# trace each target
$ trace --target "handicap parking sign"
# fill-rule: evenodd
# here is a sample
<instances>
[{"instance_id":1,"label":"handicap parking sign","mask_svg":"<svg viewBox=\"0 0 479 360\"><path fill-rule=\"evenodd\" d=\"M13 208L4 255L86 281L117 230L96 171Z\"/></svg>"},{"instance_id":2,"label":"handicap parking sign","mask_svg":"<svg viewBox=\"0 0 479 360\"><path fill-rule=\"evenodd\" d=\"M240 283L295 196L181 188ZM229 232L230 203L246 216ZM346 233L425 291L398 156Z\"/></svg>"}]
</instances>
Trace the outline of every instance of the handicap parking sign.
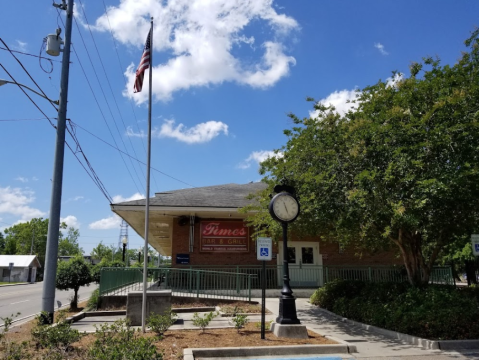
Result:
<instances>
[{"instance_id":1,"label":"handicap parking sign","mask_svg":"<svg viewBox=\"0 0 479 360\"><path fill-rule=\"evenodd\" d=\"M472 247L473 253L475 256L479 256L479 234L472 234L471 237Z\"/></svg>"},{"instance_id":2,"label":"handicap parking sign","mask_svg":"<svg viewBox=\"0 0 479 360\"><path fill-rule=\"evenodd\" d=\"M270 238L261 237L257 238L257 259L259 260L268 261L272 260L272 239Z\"/></svg>"}]
</instances>

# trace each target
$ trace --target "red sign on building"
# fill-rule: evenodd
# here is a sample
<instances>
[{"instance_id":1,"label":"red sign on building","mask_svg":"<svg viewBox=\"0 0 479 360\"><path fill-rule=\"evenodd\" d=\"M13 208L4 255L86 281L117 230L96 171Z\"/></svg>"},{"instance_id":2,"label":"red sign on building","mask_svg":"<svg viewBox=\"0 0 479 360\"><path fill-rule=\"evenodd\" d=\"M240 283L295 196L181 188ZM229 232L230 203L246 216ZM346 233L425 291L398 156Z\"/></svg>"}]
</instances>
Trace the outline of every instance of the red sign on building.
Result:
<instances>
[{"instance_id":1,"label":"red sign on building","mask_svg":"<svg viewBox=\"0 0 479 360\"><path fill-rule=\"evenodd\" d=\"M203 221L200 228L201 232L200 243L200 252L249 252L249 228L241 221Z\"/></svg>"}]
</instances>

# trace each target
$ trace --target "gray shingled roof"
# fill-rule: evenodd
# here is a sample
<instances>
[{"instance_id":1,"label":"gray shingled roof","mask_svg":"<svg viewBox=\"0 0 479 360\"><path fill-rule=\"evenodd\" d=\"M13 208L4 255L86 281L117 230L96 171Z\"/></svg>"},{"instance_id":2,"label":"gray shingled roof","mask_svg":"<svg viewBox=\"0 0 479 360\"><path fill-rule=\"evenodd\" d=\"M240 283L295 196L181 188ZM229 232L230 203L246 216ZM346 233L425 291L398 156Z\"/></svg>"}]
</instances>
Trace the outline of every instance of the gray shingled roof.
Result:
<instances>
[{"instance_id":1,"label":"gray shingled roof","mask_svg":"<svg viewBox=\"0 0 479 360\"><path fill-rule=\"evenodd\" d=\"M267 184L260 182L256 182L245 184L229 184L178 190L155 193L155 197L150 198L150 206L181 207L189 207L240 208L252 203L253 201L245 198L250 194L257 192L266 188ZM115 205L130 206L145 205L145 199L137 200L113 204Z\"/></svg>"}]
</instances>

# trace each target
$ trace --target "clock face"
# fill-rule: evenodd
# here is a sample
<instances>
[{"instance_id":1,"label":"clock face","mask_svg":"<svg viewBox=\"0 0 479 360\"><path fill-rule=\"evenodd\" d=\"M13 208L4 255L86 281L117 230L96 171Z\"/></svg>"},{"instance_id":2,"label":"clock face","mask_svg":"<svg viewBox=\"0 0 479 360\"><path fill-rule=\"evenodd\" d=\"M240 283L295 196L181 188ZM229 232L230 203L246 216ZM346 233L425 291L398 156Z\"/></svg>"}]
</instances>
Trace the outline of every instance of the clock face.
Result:
<instances>
[{"instance_id":1,"label":"clock face","mask_svg":"<svg viewBox=\"0 0 479 360\"><path fill-rule=\"evenodd\" d=\"M270 209L271 215L280 221L285 222L290 222L296 219L299 213L299 205L296 199L291 195L287 193L278 193L272 200L270 204Z\"/></svg>"}]
</instances>

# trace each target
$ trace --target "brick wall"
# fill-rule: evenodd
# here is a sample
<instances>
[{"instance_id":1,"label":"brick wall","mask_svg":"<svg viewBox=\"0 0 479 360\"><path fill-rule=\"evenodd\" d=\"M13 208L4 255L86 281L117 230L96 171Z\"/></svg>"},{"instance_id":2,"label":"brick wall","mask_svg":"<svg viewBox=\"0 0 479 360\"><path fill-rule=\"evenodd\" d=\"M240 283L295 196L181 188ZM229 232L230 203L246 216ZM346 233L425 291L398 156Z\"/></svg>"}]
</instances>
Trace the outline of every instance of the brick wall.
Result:
<instances>
[{"instance_id":1,"label":"brick wall","mask_svg":"<svg viewBox=\"0 0 479 360\"><path fill-rule=\"evenodd\" d=\"M250 238L253 231L252 227L249 229L250 239L249 251L238 253L218 253L214 252L210 253L200 252L200 223L195 224L195 235L193 252L189 253L189 223L181 227L176 220L173 224L172 257L172 265L176 267L176 254L190 254L190 265L260 265L261 261L257 261L255 249L256 243ZM311 241L320 243L319 250L323 257L323 265L355 265L359 266L372 265L384 265L403 264L402 258L396 256L395 248L391 251L372 254L364 252L361 257L355 255L356 251L350 248L346 248L340 253L338 244L321 241L319 237L315 238L300 239L294 238L288 241ZM273 245L273 254L278 254L278 248L276 244ZM218 219L201 219L204 220L220 220ZM231 221L231 219L223 219L226 221ZM274 259L271 263L277 263Z\"/></svg>"}]
</instances>

